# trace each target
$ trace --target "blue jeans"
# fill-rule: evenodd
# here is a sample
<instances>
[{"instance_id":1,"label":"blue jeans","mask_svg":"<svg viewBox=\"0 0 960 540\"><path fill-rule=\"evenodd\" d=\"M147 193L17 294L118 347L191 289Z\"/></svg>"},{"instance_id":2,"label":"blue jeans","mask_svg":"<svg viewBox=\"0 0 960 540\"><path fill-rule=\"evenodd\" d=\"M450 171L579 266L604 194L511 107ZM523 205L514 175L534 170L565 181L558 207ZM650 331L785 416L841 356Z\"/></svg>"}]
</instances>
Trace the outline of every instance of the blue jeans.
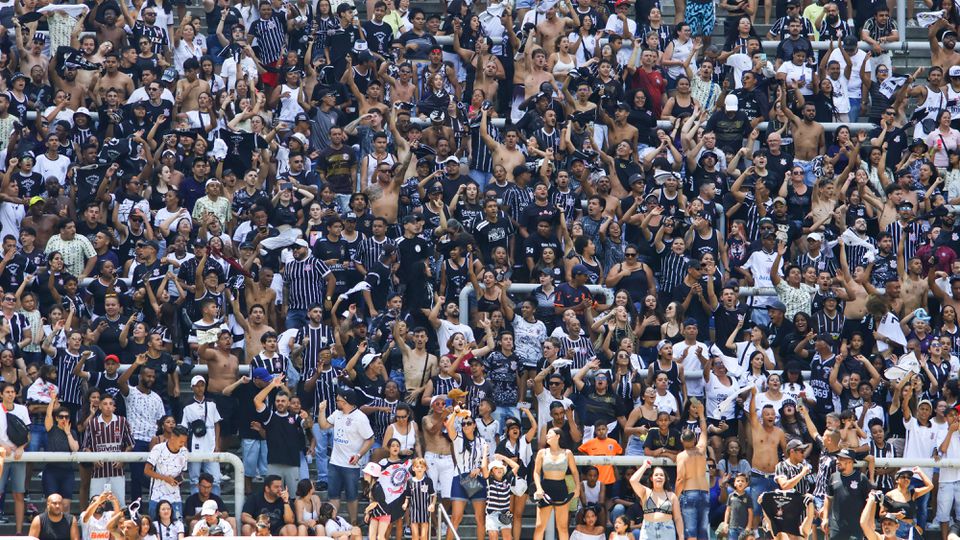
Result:
<instances>
[{"instance_id":1,"label":"blue jeans","mask_svg":"<svg viewBox=\"0 0 960 540\"><path fill-rule=\"evenodd\" d=\"M676 528L673 520L661 522L644 522L640 531L640 540L674 540L678 538Z\"/></svg>"},{"instance_id":2,"label":"blue jeans","mask_svg":"<svg viewBox=\"0 0 960 540\"><path fill-rule=\"evenodd\" d=\"M312 429L314 437L317 443L316 445L315 456L318 482L328 482L329 449L332 449L332 440L333 428L322 429L314 422Z\"/></svg>"},{"instance_id":3,"label":"blue jeans","mask_svg":"<svg viewBox=\"0 0 960 540\"><path fill-rule=\"evenodd\" d=\"M644 441L642 441L636 436L631 435L628 439L626 448L623 455L632 456L640 456L645 455L644 448Z\"/></svg>"},{"instance_id":4,"label":"blue jeans","mask_svg":"<svg viewBox=\"0 0 960 540\"><path fill-rule=\"evenodd\" d=\"M749 489L755 516L762 515L762 510L759 503L759 498L761 494L769 491L773 491L779 488L772 475L768 477L762 475L755 472L751 472Z\"/></svg>"},{"instance_id":5,"label":"blue jeans","mask_svg":"<svg viewBox=\"0 0 960 540\"><path fill-rule=\"evenodd\" d=\"M850 97L849 100L850 107L850 111L848 114L850 123L856 123L859 118L860 110L862 103L862 98L854 98Z\"/></svg>"},{"instance_id":6,"label":"blue jeans","mask_svg":"<svg viewBox=\"0 0 960 540\"><path fill-rule=\"evenodd\" d=\"M928 493L916 499L917 514L916 517L915 522L922 530L926 530L928 518L928 510L930 495L929 491ZM911 480L911 486L915 488L921 487L925 484L916 477Z\"/></svg>"},{"instance_id":7,"label":"blue jeans","mask_svg":"<svg viewBox=\"0 0 960 540\"><path fill-rule=\"evenodd\" d=\"M145 475L144 470L145 462L135 462L130 463L131 477L131 490L127 495L131 501L141 497L144 489L149 489L150 481ZM134 440L133 452L149 452L149 441Z\"/></svg>"},{"instance_id":8,"label":"blue jeans","mask_svg":"<svg viewBox=\"0 0 960 540\"><path fill-rule=\"evenodd\" d=\"M30 439L27 447L27 451L32 452L38 452L47 448L47 437L48 435L44 425L39 423L32 423L30 426Z\"/></svg>"},{"instance_id":9,"label":"blue jeans","mask_svg":"<svg viewBox=\"0 0 960 540\"><path fill-rule=\"evenodd\" d=\"M221 473L220 464L216 462L190 462L188 465L188 473L191 484L191 494L197 493L198 487L199 477L202 471L209 474L213 477L213 493L220 497L221 491Z\"/></svg>"},{"instance_id":10,"label":"blue jeans","mask_svg":"<svg viewBox=\"0 0 960 540\"><path fill-rule=\"evenodd\" d=\"M245 477L250 478L257 476L263 476L267 474L267 446L265 440L253 439L242 439L242 455Z\"/></svg>"},{"instance_id":11,"label":"blue jeans","mask_svg":"<svg viewBox=\"0 0 960 540\"><path fill-rule=\"evenodd\" d=\"M307 311L299 309L288 309L285 321L286 328L299 328L307 324Z\"/></svg>"},{"instance_id":12,"label":"blue jeans","mask_svg":"<svg viewBox=\"0 0 960 540\"><path fill-rule=\"evenodd\" d=\"M739 540L740 536L745 529L739 528L728 528L728 534L727 536L728 540Z\"/></svg>"},{"instance_id":13,"label":"blue jeans","mask_svg":"<svg viewBox=\"0 0 960 540\"><path fill-rule=\"evenodd\" d=\"M684 538L696 538L699 540L708 540L709 522L709 495L707 491L701 490L686 490L680 494L679 499L684 527Z\"/></svg>"},{"instance_id":14,"label":"blue jeans","mask_svg":"<svg viewBox=\"0 0 960 540\"><path fill-rule=\"evenodd\" d=\"M175 502L169 501L172 507L174 520L182 519L183 515L183 503L179 501ZM156 520L157 518L157 508L160 501L156 501L150 500L148 506L148 512L151 519Z\"/></svg>"},{"instance_id":15,"label":"blue jeans","mask_svg":"<svg viewBox=\"0 0 960 540\"><path fill-rule=\"evenodd\" d=\"M344 493L343 501L348 502L353 502L358 499L361 468L343 467L335 465L329 465L329 478L328 495L329 499L340 499L340 495Z\"/></svg>"}]
</instances>

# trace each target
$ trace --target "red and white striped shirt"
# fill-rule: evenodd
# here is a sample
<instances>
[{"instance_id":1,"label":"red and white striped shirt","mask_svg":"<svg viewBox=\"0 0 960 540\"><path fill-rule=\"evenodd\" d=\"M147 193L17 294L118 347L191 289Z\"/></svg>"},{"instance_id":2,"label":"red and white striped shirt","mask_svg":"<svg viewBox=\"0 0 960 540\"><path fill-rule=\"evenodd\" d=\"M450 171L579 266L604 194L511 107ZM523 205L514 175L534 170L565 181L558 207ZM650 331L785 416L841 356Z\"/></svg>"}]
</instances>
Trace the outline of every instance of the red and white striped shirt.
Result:
<instances>
[{"instance_id":1,"label":"red and white striped shirt","mask_svg":"<svg viewBox=\"0 0 960 540\"><path fill-rule=\"evenodd\" d=\"M102 452L114 452L118 453L129 451L133 446L134 442L128 422L123 416L113 415L108 423L102 416L98 416L90 422L88 429L84 433L82 447L83 451ZM93 478L104 478L115 477L124 475L122 463L108 462L97 462L94 467Z\"/></svg>"}]
</instances>

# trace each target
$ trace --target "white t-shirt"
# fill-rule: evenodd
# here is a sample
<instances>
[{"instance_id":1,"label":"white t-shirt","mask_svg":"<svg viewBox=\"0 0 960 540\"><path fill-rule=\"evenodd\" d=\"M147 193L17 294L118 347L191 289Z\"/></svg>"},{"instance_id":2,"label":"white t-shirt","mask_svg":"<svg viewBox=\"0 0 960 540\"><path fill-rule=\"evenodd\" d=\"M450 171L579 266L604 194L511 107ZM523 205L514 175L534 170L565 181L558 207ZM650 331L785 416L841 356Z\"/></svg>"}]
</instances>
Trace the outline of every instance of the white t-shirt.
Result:
<instances>
[{"instance_id":1,"label":"white t-shirt","mask_svg":"<svg viewBox=\"0 0 960 540\"><path fill-rule=\"evenodd\" d=\"M904 421L904 425L906 429L906 439L903 454L903 458L928 459L932 456L933 450L942 441L942 437L938 437L939 430L935 427L933 423L928 427L920 426L915 416L911 416L910 421ZM932 477L933 469L924 467L923 471L928 477Z\"/></svg>"},{"instance_id":2,"label":"white t-shirt","mask_svg":"<svg viewBox=\"0 0 960 540\"><path fill-rule=\"evenodd\" d=\"M806 64L798 66L791 62L784 62L776 72L786 74L786 80L788 83L795 82L800 82L800 91L802 95L807 96L813 95L813 90L811 86L813 79L813 69Z\"/></svg>"},{"instance_id":3,"label":"white t-shirt","mask_svg":"<svg viewBox=\"0 0 960 540\"><path fill-rule=\"evenodd\" d=\"M45 180L52 177L56 177L62 186L66 185L67 172L71 164L70 160L67 156L59 155L56 159L52 160L46 156L46 153L36 157L36 163L34 171L40 173Z\"/></svg>"},{"instance_id":4,"label":"white t-shirt","mask_svg":"<svg viewBox=\"0 0 960 540\"><path fill-rule=\"evenodd\" d=\"M761 250L752 253L747 261L742 267L751 271L754 281L755 287L759 288L768 287L772 289L773 285L769 274L776 256L776 252L767 253ZM771 297L761 296L753 296L751 305L754 307L764 307L769 305ZM674 351L675 356L677 351Z\"/></svg>"},{"instance_id":5,"label":"white t-shirt","mask_svg":"<svg viewBox=\"0 0 960 540\"><path fill-rule=\"evenodd\" d=\"M702 355L709 360L709 347L705 344L698 341L693 344L688 346L685 341L681 341L673 346L673 358L677 361L683 357L682 363L685 373L700 373L703 369L701 361L697 353L698 348L702 348ZM688 396L704 396L704 385L702 377L697 379L688 379L686 385ZM690 349L684 358L684 352L689 348Z\"/></svg>"},{"instance_id":6,"label":"white t-shirt","mask_svg":"<svg viewBox=\"0 0 960 540\"><path fill-rule=\"evenodd\" d=\"M437 331L440 350L440 356L446 355L449 351L447 347L447 342L452 335L458 332L462 333L467 343L475 342L475 338L472 330L469 325L459 324L452 323L444 319L440 319L440 325Z\"/></svg>"},{"instance_id":7,"label":"white t-shirt","mask_svg":"<svg viewBox=\"0 0 960 540\"><path fill-rule=\"evenodd\" d=\"M191 451L200 452L213 452L216 444L215 427L222 419L217 407L213 401L206 399L202 404L195 401L184 407L182 416L181 425L189 429L191 422L198 420L205 420L206 428L206 433L202 438L191 434L190 445Z\"/></svg>"},{"instance_id":8,"label":"white t-shirt","mask_svg":"<svg viewBox=\"0 0 960 540\"><path fill-rule=\"evenodd\" d=\"M543 390L536 396L538 408L537 410L538 426L538 431L551 421L550 410L550 406L554 401L558 401L562 403L565 409L569 409L573 406L573 402L568 397L562 397L558 399L553 397L545 386Z\"/></svg>"},{"instance_id":9,"label":"white t-shirt","mask_svg":"<svg viewBox=\"0 0 960 540\"><path fill-rule=\"evenodd\" d=\"M358 408L346 414L338 410L328 417L328 422L333 425L333 448L329 463L338 466L348 468L360 468L360 463L350 464L350 458L359 453L365 440L373 437L374 433L371 427L367 416Z\"/></svg>"},{"instance_id":10,"label":"white t-shirt","mask_svg":"<svg viewBox=\"0 0 960 540\"><path fill-rule=\"evenodd\" d=\"M752 69L753 65L752 59L749 55L742 53L736 53L729 56L726 61L725 64L733 69L733 73L735 88L736 89L742 88L742 82L741 78L743 73Z\"/></svg>"},{"instance_id":11,"label":"white t-shirt","mask_svg":"<svg viewBox=\"0 0 960 540\"><path fill-rule=\"evenodd\" d=\"M838 79L835 80L827 76L827 78L831 83L833 90L833 104L838 114L845 114L850 112L850 106L848 89L849 87L849 80L841 74Z\"/></svg>"},{"instance_id":12,"label":"white t-shirt","mask_svg":"<svg viewBox=\"0 0 960 540\"><path fill-rule=\"evenodd\" d=\"M215 526L219 526L224 532L223 536L227 537L236 536L229 522L221 518ZM203 519L202 519L196 523L191 534L197 537L199 532L208 530L211 526Z\"/></svg>"},{"instance_id":13,"label":"white t-shirt","mask_svg":"<svg viewBox=\"0 0 960 540\"><path fill-rule=\"evenodd\" d=\"M862 96L862 81L860 75L860 71L863 64L867 59L866 52L858 49L855 55L851 57L852 66L850 76L847 85L848 95L850 99L860 99ZM831 54L827 62L836 61L841 65L841 74L845 69L846 65L846 61L840 49L835 49ZM865 73L873 73L872 64L868 61Z\"/></svg>"},{"instance_id":14,"label":"white t-shirt","mask_svg":"<svg viewBox=\"0 0 960 540\"><path fill-rule=\"evenodd\" d=\"M655 400L654 405L659 413L661 411L674 415L679 413L679 405L675 396L672 393L668 392L662 396L658 394Z\"/></svg>"},{"instance_id":15,"label":"white t-shirt","mask_svg":"<svg viewBox=\"0 0 960 540\"><path fill-rule=\"evenodd\" d=\"M6 411L6 409L1 407L2 412L11 412L16 416L22 420L27 427L29 433L29 427L31 424L30 417L28 409L24 405L14 404L14 407L12 411ZM10 449L14 447L7 435L7 419L6 414L0 414L0 444Z\"/></svg>"},{"instance_id":16,"label":"white t-shirt","mask_svg":"<svg viewBox=\"0 0 960 540\"><path fill-rule=\"evenodd\" d=\"M80 514L79 524L81 528L82 540L111 540L111 534L107 530L107 525L113 515L113 511L105 511L99 519L93 513L85 523L83 520L85 511Z\"/></svg>"},{"instance_id":17,"label":"white t-shirt","mask_svg":"<svg viewBox=\"0 0 960 540\"><path fill-rule=\"evenodd\" d=\"M149 453L147 460L153 467L156 473L177 478L187 469L187 460L189 453L186 447L181 448L175 455L169 449L167 443L159 443ZM164 482L151 479L150 500L155 501L167 500L171 502L181 502L180 487L170 485Z\"/></svg>"}]
</instances>

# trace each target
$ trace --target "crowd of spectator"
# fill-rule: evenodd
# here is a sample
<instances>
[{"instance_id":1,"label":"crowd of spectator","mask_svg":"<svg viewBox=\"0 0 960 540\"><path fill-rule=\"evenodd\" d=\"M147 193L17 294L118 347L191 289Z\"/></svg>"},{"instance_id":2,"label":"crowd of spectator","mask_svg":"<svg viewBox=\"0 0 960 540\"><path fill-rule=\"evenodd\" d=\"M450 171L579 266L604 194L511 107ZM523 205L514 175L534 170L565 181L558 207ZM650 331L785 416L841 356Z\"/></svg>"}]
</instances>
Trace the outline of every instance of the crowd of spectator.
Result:
<instances>
[{"instance_id":1,"label":"crowd of spectator","mask_svg":"<svg viewBox=\"0 0 960 540\"><path fill-rule=\"evenodd\" d=\"M960 54L955 49L960 16L955 2L908 2L908 26L929 37L929 66L903 71L890 54L905 38L885 0L674 0L448 0L422 6L406 0L204 0L95 0L84 3L18 0L0 3L0 504L0 523L15 533L47 538L178 540L189 535L314 536L350 540L466 535L489 540L914 538L936 528L944 540L960 535L960 471L928 461L960 458L960 227ZM142 461L28 459L34 453L144 453ZM243 475L192 455L220 452L242 456ZM246 497L239 516L223 503L227 494ZM602 458L624 455L639 465L615 466ZM895 468L883 459L903 457L920 466Z\"/></svg>"}]
</instances>

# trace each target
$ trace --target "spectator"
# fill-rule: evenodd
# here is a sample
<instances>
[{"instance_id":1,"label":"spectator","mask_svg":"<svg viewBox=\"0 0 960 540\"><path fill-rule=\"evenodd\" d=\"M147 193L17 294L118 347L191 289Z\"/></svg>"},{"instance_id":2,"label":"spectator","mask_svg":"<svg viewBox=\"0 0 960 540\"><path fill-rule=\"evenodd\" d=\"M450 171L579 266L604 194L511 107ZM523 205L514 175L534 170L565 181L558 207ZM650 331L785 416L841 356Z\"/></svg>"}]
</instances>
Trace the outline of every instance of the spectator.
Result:
<instances>
[{"instance_id":1,"label":"spectator","mask_svg":"<svg viewBox=\"0 0 960 540\"><path fill-rule=\"evenodd\" d=\"M46 510L34 518L30 526L29 536L42 539L59 539L80 540L80 531L75 517L64 511L62 496L53 493L46 498Z\"/></svg>"},{"instance_id":2,"label":"spectator","mask_svg":"<svg viewBox=\"0 0 960 540\"><path fill-rule=\"evenodd\" d=\"M181 425L188 430L190 437L190 452L208 453L219 452L221 443L221 430L220 425L222 420L217 405L211 400L206 398L206 380L200 375L195 375L191 381L194 402L184 407ZM213 490L215 494L220 495L220 481L221 477L219 463L215 462L204 463L192 462L187 466L191 484L196 488L199 484L199 477L201 472L209 474L213 479Z\"/></svg>"},{"instance_id":3,"label":"spectator","mask_svg":"<svg viewBox=\"0 0 960 540\"><path fill-rule=\"evenodd\" d=\"M100 396L99 407L99 416L92 418L89 425L85 430L82 450L90 452L112 452L117 453L133 451L134 441L128 422L124 417L114 414L115 408L114 399L110 396ZM122 464L118 462L96 462L90 484L90 491L96 493L107 491L113 492L118 501L125 501L125 478Z\"/></svg>"},{"instance_id":4,"label":"spectator","mask_svg":"<svg viewBox=\"0 0 960 540\"><path fill-rule=\"evenodd\" d=\"M228 520L223 517L218 507L216 502L211 499L204 502L201 507L200 512L201 519L193 526L192 535L223 536L235 536L234 528Z\"/></svg>"},{"instance_id":5,"label":"spectator","mask_svg":"<svg viewBox=\"0 0 960 540\"><path fill-rule=\"evenodd\" d=\"M336 410L331 416L326 416L326 400L320 403L317 421L321 429L333 429L333 445L329 465L330 477L328 494L335 507L339 506L341 493L343 494L353 523L356 519L358 490L361 459L373 445L373 433L366 415L361 412L357 406L357 394L352 391L345 391L336 395Z\"/></svg>"},{"instance_id":6,"label":"spectator","mask_svg":"<svg viewBox=\"0 0 960 540\"><path fill-rule=\"evenodd\" d=\"M247 536L253 533L258 527L258 520L253 517L264 514L270 516L270 531L272 535L296 536L297 532L293 508L290 500L288 491L282 487L282 479L275 475L269 475L264 478L264 484L262 492L246 499L241 517L243 535ZM218 518L216 506L207 501L207 516L195 528Z\"/></svg>"},{"instance_id":7,"label":"spectator","mask_svg":"<svg viewBox=\"0 0 960 540\"><path fill-rule=\"evenodd\" d=\"M163 443L155 445L151 450L144 469L145 475L151 479L149 498L149 514L155 516L157 508L160 502L165 501L171 504L178 519L184 516L179 487L182 481L182 474L186 470L189 451L186 446L189 433L187 429L182 426L175 426L172 431L170 437Z\"/></svg>"},{"instance_id":8,"label":"spectator","mask_svg":"<svg viewBox=\"0 0 960 540\"><path fill-rule=\"evenodd\" d=\"M0 445L14 461L18 461L27 447L29 428L31 421L26 406L15 403L16 393L14 385L4 381L0 386L0 397L5 414L0 416ZM25 463L13 463L5 464L0 475L0 491L6 494L8 485L13 495L17 534L22 534L25 507L24 502L24 496L26 484L26 475ZM12 414L22 421L23 426L11 425L11 420L7 414ZM58 504L63 498L58 498Z\"/></svg>"}]
</instances>

